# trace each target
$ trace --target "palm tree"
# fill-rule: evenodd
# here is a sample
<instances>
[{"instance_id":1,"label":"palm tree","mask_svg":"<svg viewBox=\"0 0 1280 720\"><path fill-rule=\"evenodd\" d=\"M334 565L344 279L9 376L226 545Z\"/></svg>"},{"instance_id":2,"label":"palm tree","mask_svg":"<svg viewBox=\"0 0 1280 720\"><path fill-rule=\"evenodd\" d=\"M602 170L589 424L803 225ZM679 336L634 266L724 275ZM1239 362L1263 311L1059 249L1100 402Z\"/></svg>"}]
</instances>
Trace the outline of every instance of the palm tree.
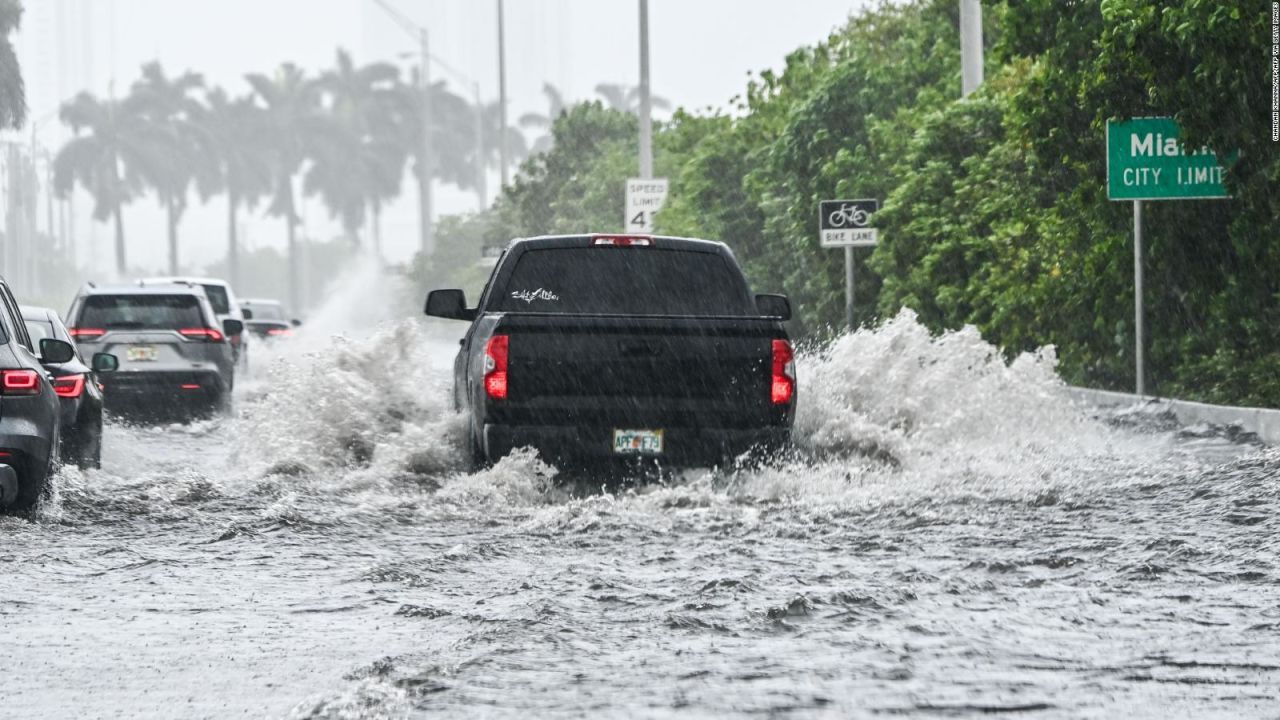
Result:
<instances>
[{"instance_id":1,"label":"palm tree","mask_svg":"<svg viewBox=\"0 0 1280 720\"><path fill-rule=\"evenodd\" d=\"M62 147L55 160L55 188L65 197L78 182L95 200L93 217L99 221L114 220L117 273L123 278L127 269L122 206L138 195L144 187L143 176L155 176L168 159L161 153L147 133L137 98L101 101L88 93L82 93L61 107L60 119L72 128L76 136Z\"/></svg>"},{"instance_id":2,"label":"palm tree","mask_svg":"<svg viewBox=\"0 0 1280 720\"><path fill-rule=\"evenodd\" d=\"M607 106L613 109L638 115L640 96L639 87L616 84L602 83L595 86L595 92L605 101ZM669 110L671 106L667 100L659 96L651 95L650 102L653 108L663 110Z\"/></svg>"},{"instance_id":3,"label":"palm tree","mask_svg":"<svg viewBox=\"0 0 1280 720\"><path fill-rule=\"evenodd\" d=\"M316 147L305 177L305 192L320 195L334 216L340 219L350 240L359 245L359 227L368 219L373 227L373 242L376 253L381 254L379 221L382 202L398 194L407 153L400 141L396 114L399 104L399 69L388 63L372 63L358 68L345 50L339 50L335 68L323 74L316 82L326 105L325 141Z\"/></svg>"},{"instance_id":4,"label":"palm tree","mask_svg":"<svg viewBox=\"0 0 1280 720\"><path fill-rule=\"evenodd\" d=\"M548 102L548 110L546 115L531 112L521 116L518 121L520 126L540 130L544 133L534 141L530 151L532 155L550 151L554 137L550 131L555 121L565 110L567 106L560 91L549 83L544 83L542 91Z\"/></svg>"},{"instance_id":5,"label":"palm tree","mask_svg":"<svg viewBox=\"0 0 1280 720\"><path fill-rule=\"evenodd\" d=\"M297 214L293 185L294 176L298 173L311 148L316 145L315 138L323 133L319 91L297 66L287 63L282 65L273 78L260 74L247 75L247 79L263 112L263 138L267 145L266 159L270 166L273 186L272 201L267 212L285 220L289 261L289 290L290 308L301 308L296 239Z\"/></svg>"},{"instance_id":6,"label":"palm tree","mask_svg":"<svg viewBox=\"0 0 1280 720\"><path fill-rule=\"evenodd\" d=\"M0 128L19 128L25 121L26 110L24 85L19 62L14 48L10 40L10 35L19 29L23 10L20 0L0 0Z\"/></svg>"},{"instance_id":7,"label":"palm tree","mask_svg":"<svg viewBox=\"0 0 1280 720\"><path fill-rule=\"evenodd\" d=\"M143 66L141 79L132 85L131 98L138 104L143 125L142 129L151 139L156 149L167 156L165 163L144 169L143 177L153 189L168 215L168 245L170 274L179 273L178 226L186 208L190 186L200 177L206 185L210 184L209 176L216 173L217 163L209 130L201 124L203 109L194 93L203 87L203 77L189 71L173 78L168 77L158 62L152 62Z\"/></svg>"},{"instance_id":8,"label":"palm tree","mask_svg":"<svg viewBox=\"0 0 1280 720\"><path fill-rule=\"evenodd\" d=\"M485 163L488 167L498 167L501 163L502 151L499 139L502 135L501 105L499 101L494 101L485 105L483 115L483 148ZM507 160L510 165L519 165L530 153L527 140L522 132L514 126L507 126L506 141Z\"/></svg>"},{"instance_id":9,"label":"palm tree","mask_svg":"<svg viewBox=\"0 0 1280 720\"><path fill-rule=\"evenodd\" d=\"M430 88L432 126L430 136L431 153L431 181L438 179L464 189L475 189L480 196L485 192L482 174L477 172L476 157L476 115L474 106L463 98L448 90L445 82L435 82ZM419 70L415 68L407 82L398 84L396 111L399 141L406 154L412 161L411 171L421 190L424 181L422 156L423 144L422 102L423 94L419 78Z\"/></svg>"},{"instance_id":10,"label":"palm tree","mask_svg":"<svg viewBox=\"0 0 1280 720\"><path fill-rule=\"evenodd\" d=\"M201 191L203 195L218 190L226 191L227 199L228 221L228 275L233 287L239 284L238 210L242 205L252 208L261 197L270 191L272 183L271 166L267 158L267 145L265 140L263 111L255 105L253 96L246 96L232 100L220 87L206 93L204 114L201 124L207 128L216 153L217 173L209 179L214 183Z\"/></svg>"}]
</instances>

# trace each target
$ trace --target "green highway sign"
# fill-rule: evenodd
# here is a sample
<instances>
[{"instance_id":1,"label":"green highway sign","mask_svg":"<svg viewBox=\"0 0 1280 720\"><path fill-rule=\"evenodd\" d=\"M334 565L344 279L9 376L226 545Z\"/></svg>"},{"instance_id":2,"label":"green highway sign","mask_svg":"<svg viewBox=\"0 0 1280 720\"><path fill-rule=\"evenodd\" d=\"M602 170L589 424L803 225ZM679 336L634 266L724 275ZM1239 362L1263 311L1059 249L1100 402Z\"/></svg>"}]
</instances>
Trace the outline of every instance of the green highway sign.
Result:
<instances>
[{"instance_id":1,"label":"green highway sign","mask_svg":"<svg viewBox=\"0 0 1280 720\"><path fill-rule=\"evenodd\" d=\"M1229 198L1223 183L1224 169L1213 152L1205 148L1187 148L1179 142L1179 128L1175 120L1166 117L1132 118L1126 121L1107 121L1107 148L1108 198L1113 201Z\"/></svg>"}]
</instances>

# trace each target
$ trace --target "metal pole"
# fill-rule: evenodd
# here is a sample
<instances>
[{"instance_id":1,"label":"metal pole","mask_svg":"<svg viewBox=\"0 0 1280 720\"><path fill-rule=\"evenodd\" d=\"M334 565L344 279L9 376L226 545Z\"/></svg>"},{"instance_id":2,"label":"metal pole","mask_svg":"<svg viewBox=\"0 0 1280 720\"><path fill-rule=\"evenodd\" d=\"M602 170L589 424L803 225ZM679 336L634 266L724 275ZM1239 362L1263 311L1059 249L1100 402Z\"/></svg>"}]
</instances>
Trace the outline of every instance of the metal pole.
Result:
<instances>
[{"instance_id":1,"label":"metal pole","mask_svg":"<svg viewBox=\"0 0 1280 720\"><path fill-rule=\"evenodd\" d=\"M475 107L475 151L476 155L475 162L475 177L478 205L479 209L482 213L487 208L487 181L485 175L483 105L482 103L479 84L473 81L473 92Z\"/></svg>"},{"instance_id":2,"label":"metal pole","mask_svg":"<svg viewBox=\"0 0 1280 720\"><path fill-rule=\"evenodd\" d=\"M639 0L640 61L639 152L639 173L641 178L648 179L653 177L652 136L649 59L648 0Z\"/></svg>"},{"instance_id":3,"label":"metal pole","mask_svg":"<svg viewBox=\"0 0 1280 720\"><path fill-rule=\"evenodd\" d=\"M421 252L428 258L434 255L435 248L432 221L433 210L432 203L432 185L433 179L432 156L432 115L431 111L428 34L426 28L419 28L421 58L420 77L422 93L422 143L420 164L421 180L419 186L420 194Z\"/></svg>"},{"instance_id":4,"label":"metal pole","mask_svg":"<svg viewBox=\"0 0 1280 720\"><path fill-rule=\"evenodd\" d=\"M962 97L966 97L983 83L982 11L979 0L960 0L960 24L962 83Z\"/></svg>"},{"instance_id":5,"label":"metal pole","mask_svg":"<svg viewBox=\"0 0 1280 720\"><path fill-rule=\"evenodd\" d=\"M851 332L856 329L855 320L854 302L855 290L855 277L853 247L847 245L844 249L845 253L846 295L846 325Z\"/></svg>"},{"instance_id":6,"label":"metal pole","mask_svg":"<svg viewBox=\"0 0 1280 720\"><path fill-rule=\"evenodd\" d=\"M497 0L498 26L499 113L500 117L499 157L501 190L506 188L509 178L507 137L508 133L507 114L507 97L505 61L504 4L503 0Z\"/></svg>"},{"instance_id":7,"label":"metal pole","mask_svg":"<svg viewBox=\"0 0 1280 720\"><path fill-rule=\"evenodd\" d=\"M1133 204L1134 232L1134 276L1135 298L1134 306L1135 318L1135 359L1136 395L1145 396L1144 319L1143 278L1142 221L1142 200L1135 200Z\"/></svg>"}]
</instances>

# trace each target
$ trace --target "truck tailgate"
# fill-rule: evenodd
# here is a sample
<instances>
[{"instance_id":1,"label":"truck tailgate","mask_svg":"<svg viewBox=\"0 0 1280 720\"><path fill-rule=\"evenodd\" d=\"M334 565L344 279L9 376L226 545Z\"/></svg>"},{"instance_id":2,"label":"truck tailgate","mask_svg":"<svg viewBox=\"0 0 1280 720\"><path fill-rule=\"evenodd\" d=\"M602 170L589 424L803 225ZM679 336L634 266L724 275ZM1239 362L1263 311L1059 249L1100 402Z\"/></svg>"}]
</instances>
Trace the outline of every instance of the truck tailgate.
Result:
<instances>
[{"instance_id":1,"label":"truck tailgate","mask_svg":"<svg viewBox=\"0 0 1280 720\"><path fill-rule=\"evenodd\" d=\"M512 314L503 318L494 332L509 335L509 396L503 415L524 415L526 420L564 424L567 414L576 422L662 422L695 425L730 426L766 422L774 413L769 400L771 341L777 334L772 322L758 318L654 317Z\"/></svg>"}]
</instances>

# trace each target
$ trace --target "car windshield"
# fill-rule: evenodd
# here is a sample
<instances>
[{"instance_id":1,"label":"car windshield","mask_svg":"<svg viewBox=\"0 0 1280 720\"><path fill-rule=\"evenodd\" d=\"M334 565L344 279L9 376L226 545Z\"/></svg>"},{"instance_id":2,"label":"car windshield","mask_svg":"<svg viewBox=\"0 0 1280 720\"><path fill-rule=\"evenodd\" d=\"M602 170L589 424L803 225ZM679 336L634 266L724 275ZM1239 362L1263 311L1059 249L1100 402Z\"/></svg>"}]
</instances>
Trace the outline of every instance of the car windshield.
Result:
<instances>
[{"instance_id":1,"label":"car windshield","mask_svg":"<svg viewBox=\"0 0 1280 720\"><path fill-rule=\"evenodd\" d=\"M193 327L201 327L205 325L198 299L192 295L98 295L87 298L79 317L78 326L84 328L157 329L177 329Z\"/></svg>"},{"instance_id":2,"label":"car windshield","mask_svg":"<svg viewBox=\"0 0 1280 720\"><path fill-rule=\"evenodd\" d=\"M282 306L274 304L251 304L243 307L253 313L254 320L272 320L281 321L285 320Z\"/></svg>"},{"instance_id":3,"label":"car windshield","mask_svg":"<svg viewBox=\"0 0 1280 720\"><path fill-rule=\"evenodd\" d=\"M740 279L719 255L713 253L643 248L564 248L527 251L520 257L496 305L504 312L661 315L755 315Z\"/></svg>"},{"instance_id":4,"label":"car windshield","mask_svg":"<svg viewBox=\"0 0 1280 720\"><path fill-rule=\"evenodd\" d=\"M56 338L55 332L52 323L47 321L31 320L25 320L25 324L32 342L38 344L40 340L47 338Z\"/></svg>"},{"instance_id":5,"label":"car windshield","mask_svg":"<svg viewBox=\"0 0 1280 720\"><path fill-rule=\"evenodd\" d=\"M224 286L213 284L203 284L202 286L206 294L215 313L221 315L227 315L231 313L231 307L227 290Z\"/></svg>"}]
</instances>

